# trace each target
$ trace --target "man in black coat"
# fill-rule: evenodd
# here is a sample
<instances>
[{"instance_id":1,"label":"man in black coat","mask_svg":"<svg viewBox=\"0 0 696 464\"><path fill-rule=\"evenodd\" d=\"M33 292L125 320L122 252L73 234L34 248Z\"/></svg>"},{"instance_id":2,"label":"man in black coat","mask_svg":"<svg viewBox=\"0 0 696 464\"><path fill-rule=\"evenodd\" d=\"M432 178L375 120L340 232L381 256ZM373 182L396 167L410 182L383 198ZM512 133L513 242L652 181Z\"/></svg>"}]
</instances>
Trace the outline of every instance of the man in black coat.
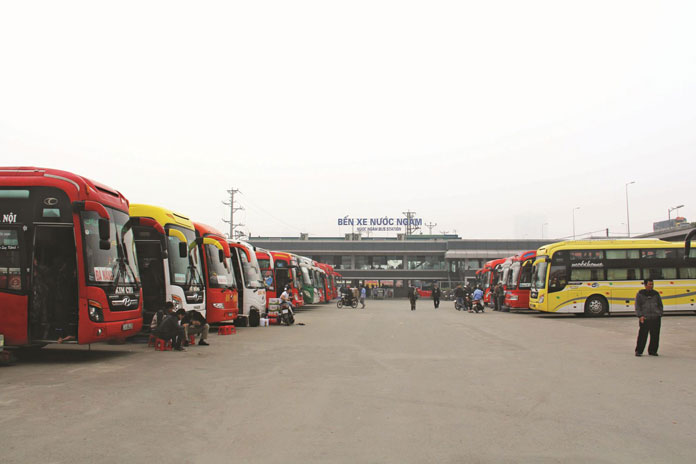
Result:
<instances>
[{"instance_id":1,"label":"man in black coat","mask_svg":"<svg viewBox=\"0 0 696 464\"><path fill-rule=\"evenodd\" d=\"M661 323L661 319L663 312L663 305L660 294L653 289L655 283L649 278L644 280L645 289L639 291L636 296L635 303L635 308L636 314L639 319L639 329L635 351L635 356L641 356L645 347L649 332L650 338L648 349L649 356L658 356L658 352Z\"/></svg>"},{"instance_id":2,"label":"man in black coat","mask_svg":"<svg viewBox=\"0 0 696 464\"><path fill-rule=\"evenodd\" d=\"M435 283L432 292L432 296L435 309L437 309L438 308L440 303L441 291L438 285L436 284Z\"/></svg>"},{"instance_id":3,"label":"man in black coat","mask_svg":"<svg viewBox=\"0 0 696 464\"><path fill-rule=\"evenodd\" d=\"M162 321L152 333L159 338L166 340L172 340L173 348L178 351L184 351L184 349L181 345L185 337L184 329L180 324L186 315L186 311L184 309L180 309L175 313L166 315Z\"/></svg>"}]
</instances>

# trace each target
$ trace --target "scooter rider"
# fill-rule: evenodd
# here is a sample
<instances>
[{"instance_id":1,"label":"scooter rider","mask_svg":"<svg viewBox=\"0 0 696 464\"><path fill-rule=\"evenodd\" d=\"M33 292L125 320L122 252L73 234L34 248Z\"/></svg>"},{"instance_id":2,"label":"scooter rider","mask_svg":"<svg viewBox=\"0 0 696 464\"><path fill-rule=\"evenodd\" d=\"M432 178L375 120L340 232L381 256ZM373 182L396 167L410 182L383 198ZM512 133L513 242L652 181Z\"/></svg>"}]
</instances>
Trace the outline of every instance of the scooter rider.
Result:
<instances>
[{"instance_id":1,"label":"scooter rider","mask_svg":"<svg viewBox=\"0 0 696 464\"><path fill-rule=\"evenodd\" d=\"M292 304L292 300L290 294L290 290L288 286L286 286L283 292L280 297L281 301L281 305L286 304L293 313L294 313L294 308Z\"/></svg>"},{"instance_id":2,"label":"scooter rider","mask_svg":"<svg viewBox=\"0 0 696 464\"><path fill-rule=\"evenodd\" d=\"M464 290L461 285L460 283L456 288L454 292L454 295L456 299L456 303L455 306L457 310L461 310L464 309L465 305L464 300L465 294Z\"/></svg>"}]
</instances>

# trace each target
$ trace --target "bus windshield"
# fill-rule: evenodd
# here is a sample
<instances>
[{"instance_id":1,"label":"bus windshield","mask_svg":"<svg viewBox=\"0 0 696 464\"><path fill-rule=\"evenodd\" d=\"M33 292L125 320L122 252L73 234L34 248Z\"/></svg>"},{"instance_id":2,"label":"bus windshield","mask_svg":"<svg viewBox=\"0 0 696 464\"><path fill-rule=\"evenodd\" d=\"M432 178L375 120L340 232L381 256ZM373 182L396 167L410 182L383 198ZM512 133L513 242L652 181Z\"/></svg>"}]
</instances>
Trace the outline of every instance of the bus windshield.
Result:
<instances>
[{"instance_id":1,"label":"bus windshield","mask_svg":"<svg viewBox=\"0 0 696 464\"><path fill-rule=\"evenodd\" d=\"M302 266L300 269L301 269L302 278L304 285L313 286L313 282L312 277L307 267Z\"/></svg>"},{"instance_id":2,"label":"bus windshield","mask_svg":"<svg viewBox=\"0 0 696 464\"><path fill-rule=\"evenodd\" d=\"M89 283L116 285L125 284L138 284L139 278L134 241L132 229L127 225L130 215L107 207L111 218L110 225L110 241L111 245L108 250L101 250L99 244L99 215L92 211L82 211L81 218L84 232L85 258L87 269L87 279Z\"/></svg>"},{"instance_id":3,"label":"bus windshield","mask_svg":"<svg viewBox=\"0 0 696 464\"><path fill-rule=\"evenodd\" d=\"M179 239L174 236L167 236L168 242L168 257L171 283L181 287L184 291L188 291L192 286L201 288L203 287L202 268L202 263L199 254L199 248L191 245L195 243L195 232L189 229L173 225L168 225L166 230L175 229L183 233L187 241L188 253L188 257L181 257L179 251Z\"/></svg>"},{"instance_id":4,"label":"bus windshield","mask_svg":"<svg viewBox=\"0 0 696 464\"><path fill-rule=\"evenodd\" d=\"M211 244L206 244L205 246L208 269L208 280L211 288L229 288L235 286L235 279L230 264L229 259L223 257L223 261L220 263L220 250L215 246Z\"/></svg>"},{"instance_id":5,"label":"bus windshield","mask_svg":"<svg viewBox=\"0 0 696 464\"><path fill-rule=\"evenodd\" d=\"M548 265L547 261L539 261L534 267L532 273L532 282L533 288L538 289L546 289L546 276Z\"/></svg>"},{"instance_id":6,"label":"bus windshield","mask_svg":"<svg viewBox=\"0 0 696 464\"><path fill-rule=\"evenodd\" d=\"M518 279L521 267L521 262L516 262L511 265L509 273L509 278L506 283L508 289L517 289L518 287L517 282L518 284Z\"/></svg>"},{"instance_id":7,"label":"bus windshield","mask_svg":"<svg viewBox=\"0 0 696 464\"><path fill-rule=\"evenodd\" d=\"M292 272L293 280L295 283L295 288L301 288L303 284L302 273L298 272L298 268L297 267L293 267L291 268Z\"/></svg>"},{"instance_id":8,"label":"bus windshield","mask_svg":"<svg viewBox=\"0 0 696 464\"><path fill-rule=\"evenodd\" d=\"M238 253L242 264L243 274L244 272L245 286L248 288L264 288L265 286L258 266L258 262L252 257L252 261L250 263L245 252Z\"/></svg>"}]
</instances>

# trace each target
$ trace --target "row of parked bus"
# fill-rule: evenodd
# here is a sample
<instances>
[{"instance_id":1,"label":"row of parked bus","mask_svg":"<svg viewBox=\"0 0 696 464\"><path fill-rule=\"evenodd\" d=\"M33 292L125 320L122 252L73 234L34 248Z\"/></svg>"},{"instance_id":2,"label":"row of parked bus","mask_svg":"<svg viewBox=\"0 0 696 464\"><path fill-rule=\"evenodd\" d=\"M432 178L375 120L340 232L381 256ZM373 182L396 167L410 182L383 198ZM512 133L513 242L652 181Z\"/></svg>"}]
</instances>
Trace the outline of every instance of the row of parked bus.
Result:
<instances>
[{"instance_id":1,"label":"row of parked bus","mask_svg":"<svg viewBox=\"0 0 696 464\"><path fill-rule=\"evenodd\" d=\"M490 305L492 291L499 282L503 284L505 292L504 305L512 309L529 309L546 312L579 314L594 316L633 311L636 293L641 290L645 279L652 279L656 290L661 293L665 311L696 311L696 250L691 248L691 240L696 234L696 228L686 236L685 243L671 242L655 239L630 239L565 241L554 243L510 257L489 261L477 273L477 283L484 291L484 302Z\"/></svg>"},{"instance_id":2,"label":"row of parked bus","mask_svg":"<svg viewBox=\"0 0 696 464\"><path fill-rule=\"evenodd\" d=\"M269 298L277 297L287 287L291 289L295 306L326 302L337 296L336 281L339 276L331 266L294 254L257 249L243 241L228 239L218 230L162 207L130 203L118 190L69 172L29 167L0 168L0 346L40 345L65 340L85 344L129 337L139 332L169 300L178 308L200 311L213 324L236 322L256 327L268 309Z\"/></svg>"}]
</instances>

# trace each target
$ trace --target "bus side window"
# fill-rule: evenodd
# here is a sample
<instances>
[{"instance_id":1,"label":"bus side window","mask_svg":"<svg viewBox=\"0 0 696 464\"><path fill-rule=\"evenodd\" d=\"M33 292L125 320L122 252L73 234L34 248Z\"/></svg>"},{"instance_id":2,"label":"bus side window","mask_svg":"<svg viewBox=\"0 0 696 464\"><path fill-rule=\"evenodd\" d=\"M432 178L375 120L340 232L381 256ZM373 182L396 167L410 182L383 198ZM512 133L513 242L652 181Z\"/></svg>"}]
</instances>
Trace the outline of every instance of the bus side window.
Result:
<instances>
[{"instance_id":1,"label":"bus side window","mask_svg":"<svg viewBox=\"0 0 696 464\"><path fill-rule=\"evenodd\" d=\"M17 230L13 229L0 229L0 289L7 290L21 291L23 287L22 280L18 234Z\"/></svg>"},{"instance_id":2,"label":"bus side window","mask_svg":"<svg viewBox=\"0 0 696 464\"><path fill-rule=\"evenodd\" d=\"M696 267L681 267L679 270L679 278L684 279L696 279Z\"/></svg>"},{"instance_id":3,"label":"bus side window","mask_svg":"<svg viewBox=\"0 0 696 464\"><path fill-rule=\"evenodd\" d=\"M549 292L554 292L562 290L566 286L567 282L567 273L565 265L558 266L556 265L552 265L550 270L549 279Z\"/></svg>"}]
</instances>

